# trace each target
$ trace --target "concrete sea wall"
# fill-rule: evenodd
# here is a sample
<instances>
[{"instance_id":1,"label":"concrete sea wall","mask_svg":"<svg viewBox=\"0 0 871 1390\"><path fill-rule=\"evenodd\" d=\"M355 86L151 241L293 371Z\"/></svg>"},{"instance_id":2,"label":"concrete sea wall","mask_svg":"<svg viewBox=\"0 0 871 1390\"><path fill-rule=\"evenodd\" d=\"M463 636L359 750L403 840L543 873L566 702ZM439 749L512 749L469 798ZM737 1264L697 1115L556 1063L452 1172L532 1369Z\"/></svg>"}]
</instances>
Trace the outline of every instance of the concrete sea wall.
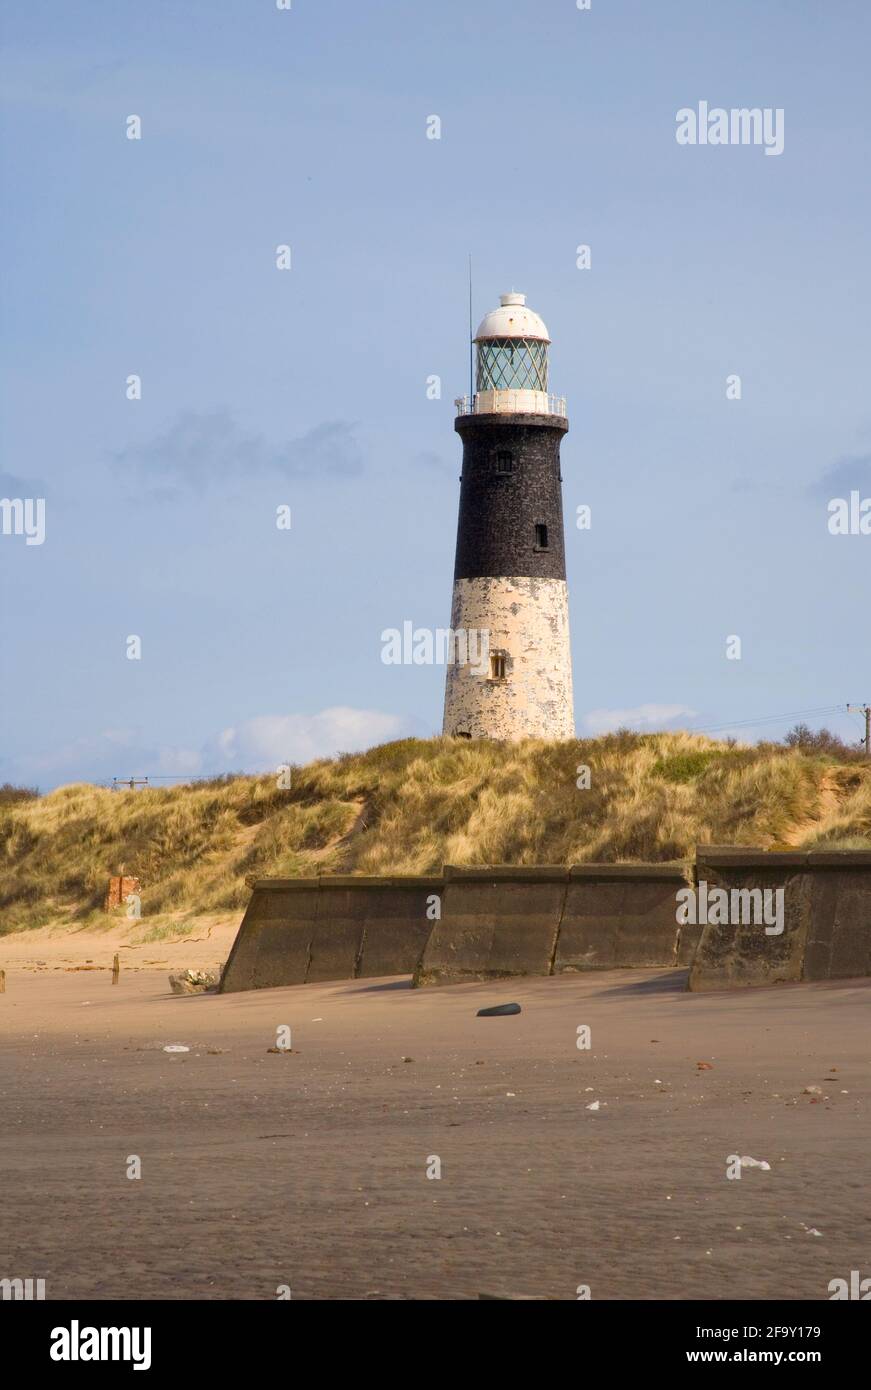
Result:
<instances>
[{"instance_id":1,"label":"concrete sea wall","mask_svg":"<svg viewBox=\"0 0 871 1390\"><path fill-rule=\"evenodd\" d=\"M706 923L699 927L699 943L691 965L689 989L710 990L739 986L871 976L871 851L795 852L771 853L763 851L700 846L696 851L695 882L709 893L717 887L729 893L760 891L780 895L780 920L772 930L754 921L738 921Z\"/></svg>"},{"instance_id":2,"label":"concrete sea wall","mask_svg":"<svg viewBox=\"0 0 871 1390\"><path fill-rule=\"evenodd\" d=\"M372 878L333 876L292 880L258 880L222 977L223 992L322 981L412 973L417 986L643 965L688 964L692 931L675 925L675 892L686 880L682 865L515 866L445 867L444 877Z\"/></svg>"},{"instance_id":3,"label":"concrete sea wall","mask_svg":"<svg viewBox=\"0 0 871 1390\"><path fill-rule=\"evenodd\" d=\"M222 992L324 981L411 974L417 987L528 976L640 967L689 967L690 990L871 976L871 851L782 853L700 845L693 863L556 866L446 866L442 876L368 878L348 876L258 880L222 977ZM719 889L725 901L778 903L778 925L771 931L757 917L705 920ZM691 913L678 913L690 889L695 893Z\"/></svg>"},{"instance_id":4,"label":"concrete sea wall","mask_svg":"<svg viewBox=\"0 0 871 1390\"><path fill-rule=\"evenodd\" d=\"M681 862L655 865L582 865L572 867L554 964L554 973L560 973L629 967L689 965L699 934L693 927L678 927L676 920L676 893L687 885L686 868Z\"/></svg>"},{"instance_id":5,"label":"concrete sea wall","mask_svg":"<svg viewBox=\"0 0 871 1390\"><path fill-rule=\"evenodd\" d=\"M432 926L430 898L443 892L443 879L424 877L365 878L348 876L323 876L311 879L258 879L222 976L221 992L394 974L411 974L417 965Z\"/></svg>"},{"instance_id":6,"label":"concrete sea wall","mask_svg":"<svg viewBox=\"0 0 871 1390\"><path fill-rule=\"evenodd\" d=\"M553 959L569 881L569 870L565 867L520 867L490 866L462 869L445 865L445 887L441 920L434 923L413 982L418 986L476 981L524 975L546 975L552 973Z\"/></svg>"}]
</instances>

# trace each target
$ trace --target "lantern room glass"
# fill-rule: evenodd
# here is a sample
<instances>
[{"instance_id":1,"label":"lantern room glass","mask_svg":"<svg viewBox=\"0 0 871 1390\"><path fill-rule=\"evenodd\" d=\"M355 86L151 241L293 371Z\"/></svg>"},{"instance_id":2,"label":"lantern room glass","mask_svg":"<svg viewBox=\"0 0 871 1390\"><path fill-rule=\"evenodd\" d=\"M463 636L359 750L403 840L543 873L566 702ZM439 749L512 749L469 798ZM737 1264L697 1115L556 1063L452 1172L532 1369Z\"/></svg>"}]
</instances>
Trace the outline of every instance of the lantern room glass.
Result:
<instances>
[{"instance_id":1,"label":"lantern room glass","mask_svg":"<svg viewBox=\"0 0 871 1390\"><path fill-rule=\"evenodd\" d=\"M516 338L502 338L480 341L477 346L477 391L502 390L529 390L546 392L548 388L548 343L538 339Z\"/></svg>"}]
</instances>

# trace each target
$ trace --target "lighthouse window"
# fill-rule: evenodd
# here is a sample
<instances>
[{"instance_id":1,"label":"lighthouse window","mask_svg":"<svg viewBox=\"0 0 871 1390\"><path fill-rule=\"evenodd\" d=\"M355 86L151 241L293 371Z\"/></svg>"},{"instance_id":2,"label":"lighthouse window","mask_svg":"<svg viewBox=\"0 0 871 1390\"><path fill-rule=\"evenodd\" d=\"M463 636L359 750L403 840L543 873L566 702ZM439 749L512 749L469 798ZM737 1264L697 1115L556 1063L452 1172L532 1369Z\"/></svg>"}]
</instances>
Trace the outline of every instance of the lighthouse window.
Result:
<instances>
[{"instance_id":1,"label":"lighthouse window","mask_svg":"<svg viewBox=\"0 0 871 1390\"><path fill-rule=\"evenodd\" d=\"M496 455L496 473L508 474L513 472L514 465L513 456L510 451L498 451Z\"/></svg>"},{"instance_id":2,"label":"lighthouse window","mask_svg":"<svg viewBox=\"0 0 871 1390\"><path fill-rule=\"evenodd\" d=\"M492 652L490 658L490 678L493 680L504 680L506 677L506 656L504 652Z\"/></svg>"},{"instance_id":3,"label":"lighthouse window","mask_svg":"<svg viewBox=\"0 0 871 1390\"><path fill-rule=\"evenodd\" d=\"M536 548L543 550L548 548L548 529L546 524L540 523L535 525L536 541Z\"/></svg>"}]
</instances>

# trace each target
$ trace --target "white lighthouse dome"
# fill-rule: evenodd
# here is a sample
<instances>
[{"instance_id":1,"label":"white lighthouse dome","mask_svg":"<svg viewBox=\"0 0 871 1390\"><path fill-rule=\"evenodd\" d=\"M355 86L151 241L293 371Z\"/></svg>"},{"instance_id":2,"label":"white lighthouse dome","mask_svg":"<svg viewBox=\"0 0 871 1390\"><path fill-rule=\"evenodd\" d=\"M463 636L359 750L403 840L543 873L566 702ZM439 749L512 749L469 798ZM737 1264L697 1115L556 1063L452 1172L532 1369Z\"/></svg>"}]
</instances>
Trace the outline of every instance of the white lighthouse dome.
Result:
<instances>
[{"instance_id":1,"label":"white lighthouse dome","mask_svg":"<svg viewBox=\"0 0 871 1390\"><path fill-rule=\"evenodd\" d=\"M500 295L500 307L487 313L482 320L475 336L475 342L490 339L521 338L551 342L547 328L541 317L527 306L525 294L512 292Z\"/></svg>"}]
</instances>

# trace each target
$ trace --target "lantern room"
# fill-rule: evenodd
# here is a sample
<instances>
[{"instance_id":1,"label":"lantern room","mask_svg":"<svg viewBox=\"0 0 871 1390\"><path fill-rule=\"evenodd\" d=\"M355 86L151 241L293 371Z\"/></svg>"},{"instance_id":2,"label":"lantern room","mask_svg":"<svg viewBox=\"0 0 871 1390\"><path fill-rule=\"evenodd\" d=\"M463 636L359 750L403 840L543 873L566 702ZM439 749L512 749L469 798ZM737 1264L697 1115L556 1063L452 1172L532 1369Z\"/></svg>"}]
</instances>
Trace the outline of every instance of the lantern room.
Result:
<instances>
[{"instance_id":1,"label":"lantern room","mask_svg":"<svg viewBox=\"0 0 871 1390\"><path fill-rule=\"evenodd\" d=\"M476 349L476 395L472 398L463 398L457 402L458 413L508 413L565 414L565 401L548 394L548 352L550 340L547 328L540 316L527 306L524 294L513 292L500 295L500 306L485 315L474 338Z\"/></svg>"}]
</instances>

